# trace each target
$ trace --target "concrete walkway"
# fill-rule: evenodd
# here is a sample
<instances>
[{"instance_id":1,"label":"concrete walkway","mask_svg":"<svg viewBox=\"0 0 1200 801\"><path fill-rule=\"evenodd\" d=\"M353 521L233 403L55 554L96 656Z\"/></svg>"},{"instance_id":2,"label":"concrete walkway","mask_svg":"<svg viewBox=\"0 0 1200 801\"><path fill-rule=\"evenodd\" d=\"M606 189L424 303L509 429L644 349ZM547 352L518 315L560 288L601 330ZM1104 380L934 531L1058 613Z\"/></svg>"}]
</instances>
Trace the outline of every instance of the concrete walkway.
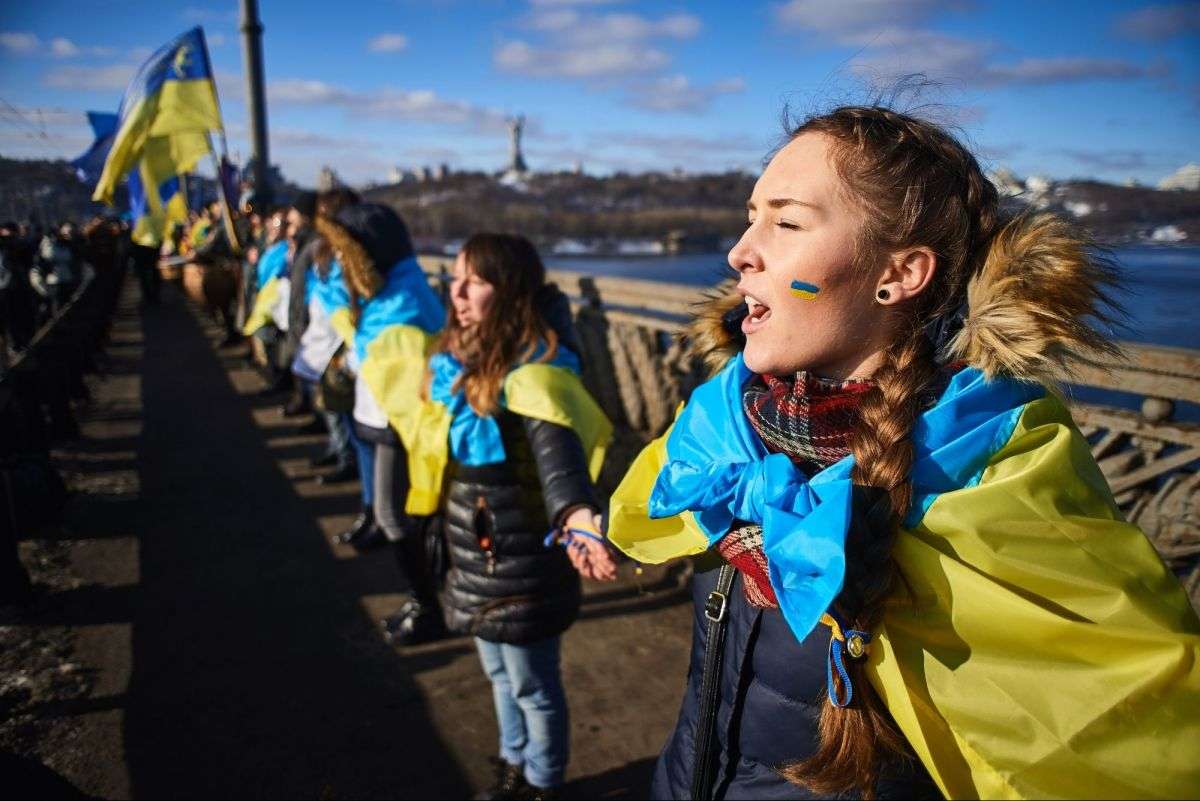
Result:
<instances>
[{"instance_id":1,"label":"concrete walkway","mask_svg":"<svg viewBox=\"0 0 1200 801\"><path fill-rule=\"evenodd\" d=\"M245 366L241 351L217 352L218 330L169 286L162 305L139 317L134 296L126 295L109 349L110 367L84 420L84 441L58 454L76 490L62 533L79 587L53 593L34 624L67 627L73 635L73 660L92 676L87 694L46 711L70 727L61 758L47 759L56 772L85 794L107 797L308 798L462 798L491 781L487 758L497 750L490 691L469 639L460 638L401 652L384 644L375 621L398 605L390 551L361 556L328 540L352 519L357 506L356 486L319 487L307 465L321 440L294 435L277 404L255 396L263 381ZM584 616L564 637L564 673L573 718L569 797L643 797L653 762L678 711L691 635L690 607L665 574L656 586L639 586L627 569L621 584L589 587Z\"/></svg>"}]
</instances>

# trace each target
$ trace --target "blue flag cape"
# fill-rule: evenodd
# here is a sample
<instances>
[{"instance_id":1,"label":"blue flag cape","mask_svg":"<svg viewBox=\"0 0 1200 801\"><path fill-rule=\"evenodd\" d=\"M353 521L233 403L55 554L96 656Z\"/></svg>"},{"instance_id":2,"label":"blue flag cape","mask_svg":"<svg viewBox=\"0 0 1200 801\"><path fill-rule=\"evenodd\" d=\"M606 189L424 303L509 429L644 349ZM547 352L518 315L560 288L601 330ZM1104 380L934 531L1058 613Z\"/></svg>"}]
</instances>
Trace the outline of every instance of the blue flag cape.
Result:
<instances>
[{"instance_id":1,"label":"blue flag cape","mask_svg":"<svg viewBox=\"0 0 1200 801\"><path fill-rule=\"evenodd\" d=\"M428 334L433 334L440 330L445 320L445 309L430 286L415 256L400 261L386 273L383 288L363 305L354 339L354 347L359 364L367 364L370 345L389 327L397 325L413 326Z\"/></svg>"},{"instance_id":2,"label":"blue flag cape","mask_svg":"<svg viewBox=\"0 0 1200 801\"><path fill-rule=\"evenodd\" d=\"M257 265L257 286L260 290L271 280L283 277L288 270L287 257L288 242L280 241L269 247L261 256Z\"/></svg>"},{"instance_id":3,"label":"blue flag cape","mask_svg":"<svg viewBox=\"0 0 1200 801\"><path fill-rule=\"evenodd\" d=\"M679 415L665 443L668 460L653 485L648 506L651 518L666 518L690 511L709 547L726 535L735 519L762 524L771 580L789 625L800 640L811 632L842 588L845 569L844 542L850 525L853 457L847 457L809 478L784 454L769 454L742 411L742 388L753 375L739 354L712 380L700 386ZM1025 404L1046 394L1040 385L1010 380L986 381L980 371L968 367L956 374L936 405L920 417L912 438L917 448L912 472L914 499L906 525L919 520L937 495L976 483L993 452L1010 437Z\"/></svg>"},{"instance_id":4,"label":"blue flag cape","mask_svg":"<svg viewBox=\"0 0 1200 801\"><path fill-rule=\"evenodd\" d=\"M463 388L454 389L454 384L463 371L463 366L452 354L442 351L431 357L429 364L432 375L430 390L431 400L444 405L451 417L449 436L450 456L461 464L479 466L502 463L506 457L499 427L493 416L481 416L468 403ZM546 352L544 343L539 345L528 362L568 369L576 375L580 373L580 362L578 356L560 344L550 361L542 362L539 358ZM500 406L506 406L505 393L501 390Z\"/></svg>"}]
</instances>

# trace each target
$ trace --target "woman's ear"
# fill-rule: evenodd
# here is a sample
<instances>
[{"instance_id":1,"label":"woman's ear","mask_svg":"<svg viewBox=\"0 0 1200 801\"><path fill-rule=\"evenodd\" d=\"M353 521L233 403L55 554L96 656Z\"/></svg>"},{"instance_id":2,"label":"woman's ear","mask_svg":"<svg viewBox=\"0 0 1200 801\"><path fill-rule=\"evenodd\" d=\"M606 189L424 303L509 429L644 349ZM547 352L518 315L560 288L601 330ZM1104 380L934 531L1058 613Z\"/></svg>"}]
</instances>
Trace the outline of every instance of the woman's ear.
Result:
<instances>
[{"instance_id":1,"label":"woman's ear","mask_svg":"<svg viewBox=\"0 0 1200 801\"><path fill-rule=\"evenodd\" d=\"M877 302L886 305L898 303L915 297L925 290L934 278L938 267L936 254L929 248L922 246L893 253L875 288Z\"/></svg>"}]
</instances>

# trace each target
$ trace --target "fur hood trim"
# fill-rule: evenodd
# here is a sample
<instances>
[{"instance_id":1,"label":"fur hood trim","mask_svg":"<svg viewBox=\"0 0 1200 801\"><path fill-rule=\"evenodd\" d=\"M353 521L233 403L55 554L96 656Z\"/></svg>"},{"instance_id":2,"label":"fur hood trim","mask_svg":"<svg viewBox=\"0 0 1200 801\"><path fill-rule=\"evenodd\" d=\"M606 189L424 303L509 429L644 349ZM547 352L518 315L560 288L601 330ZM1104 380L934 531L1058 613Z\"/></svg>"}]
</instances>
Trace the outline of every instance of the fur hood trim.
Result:
<instances>
[{"instance_id":1,"label":"fur hood trim","mask_svg":"<svg viewBox=\"0 0 1200 801\"><path fill-rule=\"evenodd\" d=\"M1118 268L1071 224L1051 214L1030 214L1014 217L995 235L981 270L970 279L966 291L966 313L961 327L948 343L943 354L948 361L961 361L981 370L989 379L1001 375L1054 387L1070 378L1075 366L1081 362L1120 360L1122 351L1100 327L1108 328L1124 314L1111 295L1118 283ZM743 299L734 289L733 280L712 289L683 333L712 375L745 346L745 340L733 318Z\"/></svg>"}]
</instances>

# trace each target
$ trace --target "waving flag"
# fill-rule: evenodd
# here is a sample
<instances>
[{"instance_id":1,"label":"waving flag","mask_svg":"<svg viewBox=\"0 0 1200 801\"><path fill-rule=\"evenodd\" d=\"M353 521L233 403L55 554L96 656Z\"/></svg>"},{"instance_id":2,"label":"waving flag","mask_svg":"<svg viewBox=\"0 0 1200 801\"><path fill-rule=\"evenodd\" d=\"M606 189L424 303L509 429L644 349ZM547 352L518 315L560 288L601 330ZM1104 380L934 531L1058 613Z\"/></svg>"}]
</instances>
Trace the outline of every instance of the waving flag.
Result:
<instances>
[{"instance_id":1,"label":"waving flag","mask_svg":"<svg viewBox=\"0 0 1200 801\"><path fill-rule=\"evenodd\" d=\"M95 140L85 153L71 161L80 180L85 182L98 181L112 146L117 130L119 119L118 115L110 113L88 111L86 115L92 128Z\"/></svg>"},{"instance_id":2,"label":"waving flag","mask_svg":"<svg viewBox=\"0 0 1200 801\"><path fill-rule=\"evenodd\" d=\"M111 204L116 185L140 161L143 182L156 188L176 175L190 171L201 157L210 151L208 131L223 129L208 53L202 28L196 27L161 47L143 64L129 84L122 99L112 145L92 199Z\"/></svg>"}]
</instances>

